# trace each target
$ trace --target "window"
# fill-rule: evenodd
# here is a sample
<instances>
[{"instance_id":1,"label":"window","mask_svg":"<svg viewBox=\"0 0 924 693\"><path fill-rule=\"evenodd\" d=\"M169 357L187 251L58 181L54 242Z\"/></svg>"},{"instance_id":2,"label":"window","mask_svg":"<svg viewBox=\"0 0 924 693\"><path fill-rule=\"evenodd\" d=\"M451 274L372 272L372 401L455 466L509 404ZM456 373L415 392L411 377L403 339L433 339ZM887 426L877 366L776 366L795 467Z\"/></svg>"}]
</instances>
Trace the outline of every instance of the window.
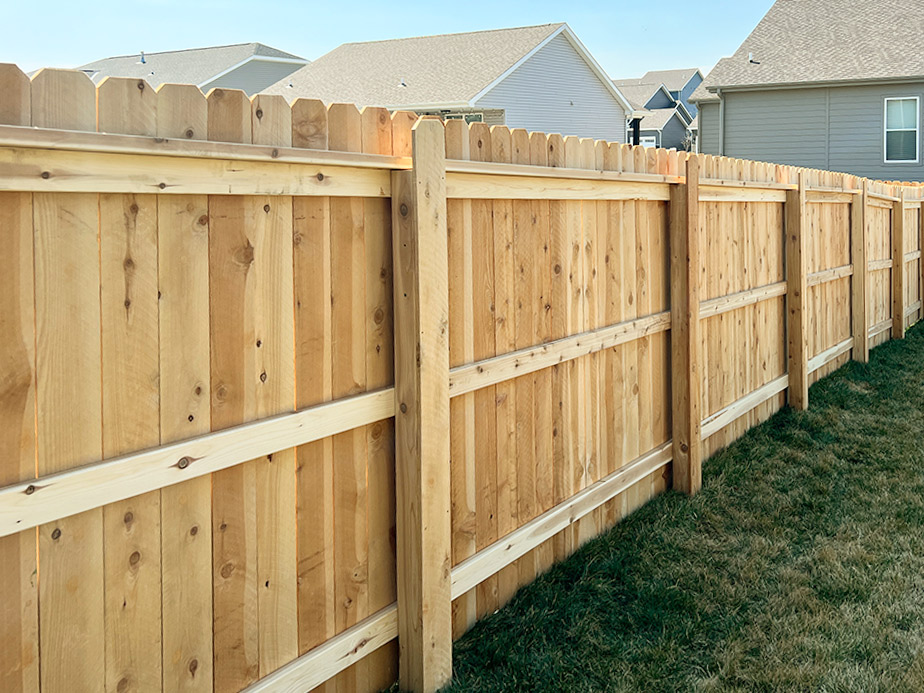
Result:
<instances>
[{"instance_id":1,"label":"window","mask_svg":"<svg viewBox=\"0 0 924 693\"><path fill-rule=\"evenodd\" d=\"M463 120L467 123L484 122L484 118L483 113L467 113L463 114L459 113L448 113L444 115L444 120Z\"/></svg>"},{"instance_id":2,"label":"window","mask_svg":"<svg viewBox=\"0 0 924 693\"><path fill-rule=\"evenodd\" d=\"M917 163L918 159L919 133L919 97L908 97L904 98L885 98L885 124L884 143L885 155L884 159L886 163L903 162Z\"/></svg>"},{"instance_id":3,"label":"window","mask_svg":"<svg viewBox=\"0 0 924 693\"><path fill-rule=\"evenodd\" d=\"M639 138L639 144L643 146L650 146L652 147L657 146L657 138L654 136L644 136Z\"/></svg>"}]
</instances>

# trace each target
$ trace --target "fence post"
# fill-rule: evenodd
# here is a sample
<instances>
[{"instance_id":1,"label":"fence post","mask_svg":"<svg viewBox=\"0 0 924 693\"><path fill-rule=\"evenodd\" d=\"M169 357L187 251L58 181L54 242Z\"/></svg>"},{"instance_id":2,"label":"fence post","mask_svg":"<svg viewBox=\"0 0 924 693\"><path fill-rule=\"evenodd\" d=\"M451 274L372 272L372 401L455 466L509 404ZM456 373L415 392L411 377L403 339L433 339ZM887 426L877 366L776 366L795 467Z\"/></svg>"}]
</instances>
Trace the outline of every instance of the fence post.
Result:
<instances>
[{"instance_id":1,"label":"fence post","mask_svg":"<svg viewBox=\"0 0 924 693\"><path fill-rule=\"evenodd\" d=\"M905 225L904 220L904 205L905 195L904 188L902 188L899 201L893 201L892 216L892 310L892 328L891 335L892 339L900 339L904 337L904 315L905 311L904 294L905 273L904 250Z\"/></svg>"},{"instance_id":2,"label":"fence post","mask_svg":"<svg viewBox=\"0 0 924 693\"><path fill-rule=\"evenodd\" d=\"M788 401L791 407L805 410L808 406L808 350L805 305L806 307L807 281L805 235L805 188L804 173L800 171L798 181L798 190L787 190L785 207L787 296L787 356L789 375Z\"/></svg>"},{"instance_id":3,"label":"fence post","mask_svg":"<svg viewBox=\"0 0 924 693\"><path fill-rule=\"evenodd\" d=\"M399 674L401 689L423 693L438 690L451 679L450 498L448 275L444 126L438 119L421 119L413 128L413 170L392 173L395 351L397 583L398 591Z\"/></svg>"},{"instance_id":4,"label":"fence post","mask_svg":"<svg viewBox=\"0 0 924 693\"><path fill-rule=\"evenodd\" d=\"M671 351L673 484L676 489L691 495L701 488L702 454L701 427L701 370L700 303L699 286L702 240L699 225L699 198L698 181L700 164L697 156L691 155L687 162L686 183L671 186L670 212Z\"/></svg>"},{"instance_id":5,"label":"fence post","mask_svg":"<svg viewBox=\"0 0 924 693\"><path fill-rule=\"evenodd\" d=\"M851 207L851 259L853 273L851 279L852 310L851 315L851 331L853 339L853 359L860 362L869 362L869 350L867 300L868 292L867 282L868 272L867 249L867 216L868 182L865 178L862 183L862 193L853 196Z\"/></svg>"}]
</instances>

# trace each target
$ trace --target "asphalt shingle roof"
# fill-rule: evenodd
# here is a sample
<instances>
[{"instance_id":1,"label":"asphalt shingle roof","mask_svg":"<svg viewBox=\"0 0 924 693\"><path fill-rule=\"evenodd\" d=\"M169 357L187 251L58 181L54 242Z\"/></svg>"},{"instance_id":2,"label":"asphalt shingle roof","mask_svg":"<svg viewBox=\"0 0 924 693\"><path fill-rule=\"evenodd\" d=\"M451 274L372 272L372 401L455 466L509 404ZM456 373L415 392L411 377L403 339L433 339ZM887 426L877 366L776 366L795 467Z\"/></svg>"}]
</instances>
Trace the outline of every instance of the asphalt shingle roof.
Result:
<instances>
[{"instance_id":1,"label":"asphalt shingle roof","mask_svg":"<svg viewBox=\"0 0 924 693\"><path fill-rule=\"evenodd\" d=\"M646 82L652 83L664 84L669 91L680 91L694 75L698 70L698 68L688 68L667 70L651 71L647 72L641 79Z\"/></svg>"},{"instance_id":2,"label":"asphalt shingle roof","mask_svg":"<svg viewBox=\"0 0 924 693\"><path fill-rule=\"evenodd\" d=\"M304 60L298 56L258 43L245 43L232 45L153 53L145 53L145 62L141 63L139 54L111 57L83 65L78 69L88 72L96 83L108 76L143 78L155 87L163 83L193 84L198 85L252 56L263 56Z\"/></svg>"},{"instance_id":3,"label":"asphalt shingle roof","mask_svg":"<svg viewBox=\"0 0 924 693\"><path fill-rule=\"evenodd\" d=\"M877 0L873 3L854 0L778 0L731 57L721 59L694 94L693 100L716 99L705 92L707 87L732 87L811 83L849 82L924 77L924 3L920 0ZM749 61L749 54L753 54L754 63Z\"/></svg>"},{"instance_id":4,"label":"asphalt shingle roof","mask_svg":"<svg viewBox=\"0 0 924 693\"><path fill-rule=\"evenodd\" d=\"M661 130L675 115L682 120L678 113L676 108L663 108L661 109L653 109L646 111L640 122L640 130Z\"/></svg>"},{"instance_id":5,"label":"asphalt shingle roof","mask_svg":"<svg viewBox=\"0 0 924 693\"><path fill-rule=\"evenodd\" d=\"M623 80L614 80L614 84L630 103L634 109L643 109L645 105L660 88L662 82L646 82L641 79L625 79Z\"/></svg>"},{"instance_id":6,"label":"asphalt shingle roof","mask_svg":"<svg viewBox=\"0 0 924 693\"><path fill-rule=\"evenodd\" d=\"M348 44L342 45L266 89L264 93L282 94L289 98L307 97L329 102L355 103L360 106L411 107L463 103L471 99L564 25L560 23L536 26Z\"/></svg>"}]
</instances>

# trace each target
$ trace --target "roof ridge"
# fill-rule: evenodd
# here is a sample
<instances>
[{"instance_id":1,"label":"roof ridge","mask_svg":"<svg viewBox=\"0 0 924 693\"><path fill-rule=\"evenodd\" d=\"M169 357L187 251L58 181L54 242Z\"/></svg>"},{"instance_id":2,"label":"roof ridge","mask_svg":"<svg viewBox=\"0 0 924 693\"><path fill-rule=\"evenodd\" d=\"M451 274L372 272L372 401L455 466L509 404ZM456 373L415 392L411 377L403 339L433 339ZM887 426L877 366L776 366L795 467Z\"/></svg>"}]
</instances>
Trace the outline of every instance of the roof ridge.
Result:
<instances>
[{"instance_id":1,"label":"roof ridge","mask_svg":"<svg viewBox=\"0 0 924 693\"><path fill-rule=\"evenodd\" d=\"M174 53L181 53L202 50L208 50L253 45L253 46L262 45L271 48L273 47L259 42L241 42L243 43L227 44L212 46L205 46L193 48L178 49L174 50L150 52L146 51L142 51L121 55L109 56L93 62L99 62L102 60L110 60L114 59L136 57L142 52L147 56L153 56Z\"/></svg>"},{"instance_id":2,"label":"roof ridge","mask_svg":"<svg viewBox=\"0 0 924 693\"><path fill-rule=\"evenodd\" d=\"M553 28L557 29L566 24L566 22L553 23L534 25L510 27L462 32L456 32L436 34L431 34L398 38L348 42L342 44L330 52L342 46L367 45L379 43L389 43L422 39L440 38L452 36L462 36L466 35L494 33L506 31L533 29L544 27L549 27L551 32Z\"/></svg>"}]
</instances>

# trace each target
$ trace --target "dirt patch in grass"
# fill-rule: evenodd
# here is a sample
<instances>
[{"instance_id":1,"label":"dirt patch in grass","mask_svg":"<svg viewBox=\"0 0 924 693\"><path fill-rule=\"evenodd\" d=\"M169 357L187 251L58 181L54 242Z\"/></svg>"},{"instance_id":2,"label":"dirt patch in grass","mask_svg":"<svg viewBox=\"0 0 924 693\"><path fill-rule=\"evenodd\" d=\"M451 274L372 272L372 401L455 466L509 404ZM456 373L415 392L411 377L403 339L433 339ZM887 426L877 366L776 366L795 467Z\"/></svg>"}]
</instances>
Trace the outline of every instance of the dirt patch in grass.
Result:
<instances>
[{"instance_id":1,"label":"dirt patch in grass","mask_svg":"<svg viewBox=\"0 0 924 693\"><path fill-rule=\"evenodd\" d=\"M480 623L454 646L454 691L924 691L924 328L916 327L902 340L874 349L869 366L852 363L813 386L809 412L782 411L705 464L703 492L691 499L669 491L518 593L512 604Z\"/></svg>"}]
</instances>

